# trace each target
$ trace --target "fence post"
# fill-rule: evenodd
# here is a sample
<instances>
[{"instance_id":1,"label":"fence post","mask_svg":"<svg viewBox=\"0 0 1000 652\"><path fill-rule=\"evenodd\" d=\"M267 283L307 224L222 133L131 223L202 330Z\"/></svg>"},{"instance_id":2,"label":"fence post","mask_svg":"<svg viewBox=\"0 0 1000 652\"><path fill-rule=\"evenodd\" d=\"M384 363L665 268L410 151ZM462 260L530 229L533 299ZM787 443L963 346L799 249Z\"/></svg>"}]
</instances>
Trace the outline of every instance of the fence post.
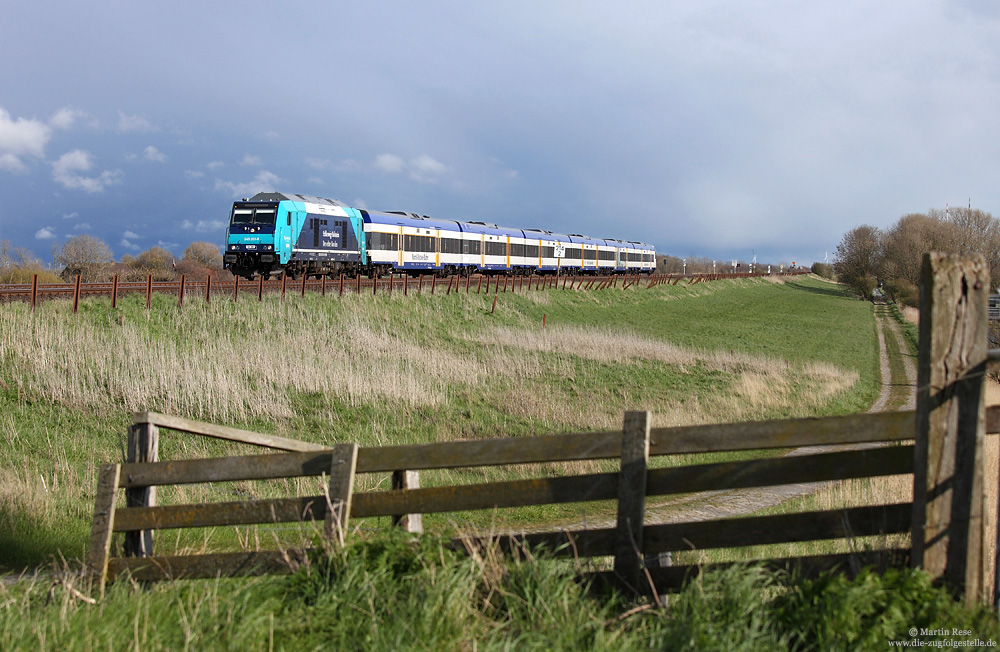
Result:
<instances>
[{"instance_id":1,"label":"fence post","mask_svg":"<svg viewBox=\"0 0 1000 652\"><path fill-rule=\"evenodd\" d=\"M306 282L308 277L308 273L303 273L301 286L301 290L300 297L304 298L306 287Z\"/></svg>"},{"instance_id":2,"label":"fence post","mask_svg":"<svg viewBox=\"0 0 1000 652\"><path fill-rule=\"evenodd\" d=\"M211 294L212 276L208 275L206 278L206 293L205 297L207 305L210 302Z\"/></svg>"},{"instance_id":3,"label":"fence post","mask_svg":"<svg viewBox=\"0 0 1000 652\"><path fill-rule=\"evenodd\" d=\"M185 274L181 274L179 286L178 299L178 308L182 307L184 298L185 282L186 278Z\"/></svg>"},{"instance_id":4,"label":"fence post","mask_svg":"<svg viewBox=\"0 0 1000 652\"><path fill-rule=\"evenodd\" d=\"M258 301L261 302L262 298L263 291L264 279L263 275L258 276Z\"/></svg>"},{"instance_id":5,"label":"fence post","mask_svg":"<svg viewBox=\"0 0 1000 652\"><path fill-rule=\"evenodd\" d=\"M148 273L147 277L146 290L146 308L148 311L151 307L152 283L152 275Z\"/></svg>"},{"instance_id":6,"label":"fence post","mask_svg":"<svg viewBox=\"0 0 1000 652\"><path fill-rule=\"evenodd\" d=\"M647 411L631 411L625 413L621 449L621 466L618 481L618 508L614 566L615 573L627 587L639 593L643 546L642 540L650 440L650 427L651 413Z\"/></svg>"},{"instance_id":7,"label":"fence post","mask_svg":"<svg viewBox=\"0 0 1000 652\"><path fill-rule=\"evenodd\" d=\"M239 291L240 283L240 276L238 275L234 277L234 289L233 300L235 304L238 300Z\"/></svg>"},{"instance_id":8,"label":"fence post","mask_svg":"<svg viewBox=\"0 0 1000 652\"><path fill-rule=\"evenodd\" d=\"M391 486L392 490L407 490L420 488L418 471L402 470L397 470L392 473ZM401 527L405 532L418 533L423 533L422 514L401 514L403 515L392 515L392 523L393 527Z\"/></svg>"},{"instance_id":9,"label":"fence post","mask_svg":"<svg viewBox=\"0 0 1000 652\"><path fill-rule=\"evenodd\" d=\"M158 462L158 426L147 422L135 424L128 430L127 463ZM126 532L124 544L124 555L143 557L152 555L154 546L153 531L149 530ZM149 487L135 487L126 490L126 503L128 507L148 507L156 505L156 486Z\"/></svg>"},{"instance_id":10,"label":"fence post","mask_svg":"<svg viewBox=\"0 0 1000 652\"><path fill-rule=\"evenodd\" d=\"M102 599L107 578L108 564L111 546L117 493L120 477L120 464L107 464L101 466L98 477L98 482L88 555L88 565L98 584Z\"/></svg>"},{"instance_id":11,"label":"fence post","mask_svg":"<svg viewBox=\"0 0 1000 652\"><path fill-rule=\"evenodd\" d=\"M343 546L350 513L353 493L354 478L356 470L358 447L356 443L335 445L332 450L329 488L327 497L328 501L324 530L327 540Z\"/></svg>"},{"instance_id":12,"label":"fence post","mask_svg":"<svg viewBox=\"0 0 1000 652\"><path fill-rule=\"evenodd\" d=\"M983 597L985 582L983 576L983 443L985 420L983 381L986 368L988 269L982 255L963 257L939 253L924 254L921 278L918 368L911 564L925 570L936 580L942 579L954 592L963 593L966 604L972 605Z\"/></svg>"},{"instance_id":13,"label":"fence post","mask_svg":"<svg viewBox=\"0 0 1000 652\"><path fill-rule=\"evenodd\" d=\"M81 288L81 275L77 274L75 278L74 288L73 303L73 312L77 314L78 310Z\"/></svg>"},{"instance_id":14,"label":"fence post","mask_svg":"<svg viewBox=\"0 0 1000 652\"><path fill-rule=\"evenodd\" d=\"M35 310L37 302L38 282L38 274L34 274L32 279L31 294L31 312L33 313ZM114 307L114 300L112 303L112 307ZM117 274L114 279L117 280Z\"/></svg>"}]
</instances>

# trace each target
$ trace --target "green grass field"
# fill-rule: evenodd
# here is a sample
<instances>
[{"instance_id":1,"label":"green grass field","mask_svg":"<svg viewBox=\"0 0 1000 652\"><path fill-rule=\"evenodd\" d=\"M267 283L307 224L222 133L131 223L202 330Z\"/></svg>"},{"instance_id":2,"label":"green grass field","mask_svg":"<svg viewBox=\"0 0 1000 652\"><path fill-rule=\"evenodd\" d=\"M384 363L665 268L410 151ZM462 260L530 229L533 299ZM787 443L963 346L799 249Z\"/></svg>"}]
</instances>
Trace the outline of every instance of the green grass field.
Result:
<instances>
[{"instance_id":1,"label":"green grass field","mask_svg":"<svg viewBox=\"0 0 1000 652\"><path fill-rule=\"evenodd\" d=\"M156 296L150 312L139 297L128 297L113 311L108 300L87 300L75 316L66 302L45 302L33 316L22 304L0 306L0 478L0 570L76 566L86 553L98 464L122 459L125 429L135 411L150 410L317 442L354 441L365 446L617 429L627 409L651 410L655 427L861 412L878 396L878 352L871 304L852 299L836 285L804 276L782 283L761 279L595 291L502 292L492 313L493 296L460 293L413 296L271 297L186 303L180 310L172 297ZM126 582L113 586L106 602L91 607L76 594L89 595L90 587L68 581L25 583L0 592L0 644L5 650L42 642L42 647L169 649L311 649L315 646L418 649L675 648L681 634L702 642L668 611L622 619L632 605L616 600L595 600L567 577L566 565L550 562L522 566L470 561L431 562L436 553L410 561L414 573L359 568L258 580L180 583L140 592ZM252 449L173 433L160 439L161 460L258 452ZM550 522L572 517L574 508L539 508L494 514L461 514L458 526ZM223 500L282 491L273 486L220 486L162 490L159 500ZM235 545L245 535L229 531L159 538L157 551ZM422 475L421 484L523 477L526 469ZM776 597L800 590L802 585L749 570L741 581L759 598L762 581ZM385 522L362 523L360 550L386 546ZM760 634L768 644L745 649L784 649L792 634L780 628ZM712 589L691 588L680 601L712 598L725 586ZM386 487L387 477L361 477L358 491ZM447 532L454 519L425 519L430 532ZM756 641L752 622L734 636ZM429 599L415 598L414 581Z\"/></svg>"}]
</instances>

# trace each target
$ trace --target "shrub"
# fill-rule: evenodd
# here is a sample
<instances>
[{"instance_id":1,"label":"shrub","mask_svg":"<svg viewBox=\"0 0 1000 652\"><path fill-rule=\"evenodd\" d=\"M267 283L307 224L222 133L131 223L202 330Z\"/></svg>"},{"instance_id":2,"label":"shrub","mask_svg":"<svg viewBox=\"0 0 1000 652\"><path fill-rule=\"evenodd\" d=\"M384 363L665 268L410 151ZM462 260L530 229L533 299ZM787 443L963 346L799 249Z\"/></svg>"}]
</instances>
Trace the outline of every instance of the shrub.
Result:
<instances>
[{"instance_id":1,"label":"shrub","mask_svg":"<svg viewBox=\"0 0 1000 652\"><path fill-rule=\"evenodd\" d=\"M63 279L53 272L36 268L13 267L0 270L0 283L9 284L31 284L33 275L38 274L38 281L40 284L63 283Z\"/></svg>"},{"instance_id":2,"label":"shrub","mask_svg":"<svg viewBox=\"0 0 1000 652\"><path fill-rule=\"evenodd\" d=\"M917 286L908 280L900 278L894 278L885 282L883 287L886 293L897 303L913 307L918 307L919 301L919 292Z\"/></svg>"},{"instance_id":3,"label":"shrub","mask_svg":"<svg viewBox=\"0 0 1000 652\"><path fill-rule=\"evenodd\" d=\"M834 273L833 266L828 264L816 262L811 266L811 271L818 276L832 280L834 277Z\"/></svg>"}]
</instances>

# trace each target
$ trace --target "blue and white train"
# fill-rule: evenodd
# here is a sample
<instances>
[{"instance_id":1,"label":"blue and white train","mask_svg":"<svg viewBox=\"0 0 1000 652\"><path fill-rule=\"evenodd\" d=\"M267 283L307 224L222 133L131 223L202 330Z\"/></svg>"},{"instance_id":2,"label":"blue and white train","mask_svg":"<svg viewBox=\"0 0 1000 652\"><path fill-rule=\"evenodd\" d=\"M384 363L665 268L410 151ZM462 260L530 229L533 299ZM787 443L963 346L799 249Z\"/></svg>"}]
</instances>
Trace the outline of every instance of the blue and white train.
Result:
<instances>
[{"instance_id":1,"label":"blue and white train","mask_svg":"<svg viewBox=\"0 0 1000 652\"><path fill-rule=\"evenodd\" d=\"M300 276L381 276L388 273L467 275L475 273L506 275L652 273L656 264L654 247L640 242L592 238L577 234L564 235L536 229L508 228L482 222L445 221L410 213L360 210L331 199L271 192L233 203L227 235L223 265L234 274L250 279L284 274L293 279Z\"/></svg>"}]
</instances>

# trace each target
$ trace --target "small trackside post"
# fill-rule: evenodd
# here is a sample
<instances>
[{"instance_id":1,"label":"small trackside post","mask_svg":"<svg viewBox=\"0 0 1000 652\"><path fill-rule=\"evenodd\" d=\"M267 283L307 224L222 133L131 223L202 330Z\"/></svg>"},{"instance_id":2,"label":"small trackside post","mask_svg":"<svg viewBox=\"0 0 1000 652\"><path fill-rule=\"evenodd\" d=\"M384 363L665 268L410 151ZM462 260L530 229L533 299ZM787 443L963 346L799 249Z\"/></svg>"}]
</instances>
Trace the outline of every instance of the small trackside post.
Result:
<instances>
[{"instance_id":1,"label":"small trackside post","mask_svg":"<svg viewBox=\"0 0 1000 652\"><path fill-rule=\"evenodd\" d=\"M38 274L34 274L32 279L31 294L31 312L34 313L36 306L37 302L38 286ZM117 274L115 278L117 281ZM114 308L114 301L112 306Z\"/></svg>"},{"instance_id":2,"label":"small trackside post","mask_svg":"<svg viewBox=\"0 0 1000 652\"><path fill-rule=\"evenodd\" d=\"M81 275L77 274L75 278L74 286L73 303L73 313L77 313L78 311L81 288Z\"/></svg>"}]
</instances>

